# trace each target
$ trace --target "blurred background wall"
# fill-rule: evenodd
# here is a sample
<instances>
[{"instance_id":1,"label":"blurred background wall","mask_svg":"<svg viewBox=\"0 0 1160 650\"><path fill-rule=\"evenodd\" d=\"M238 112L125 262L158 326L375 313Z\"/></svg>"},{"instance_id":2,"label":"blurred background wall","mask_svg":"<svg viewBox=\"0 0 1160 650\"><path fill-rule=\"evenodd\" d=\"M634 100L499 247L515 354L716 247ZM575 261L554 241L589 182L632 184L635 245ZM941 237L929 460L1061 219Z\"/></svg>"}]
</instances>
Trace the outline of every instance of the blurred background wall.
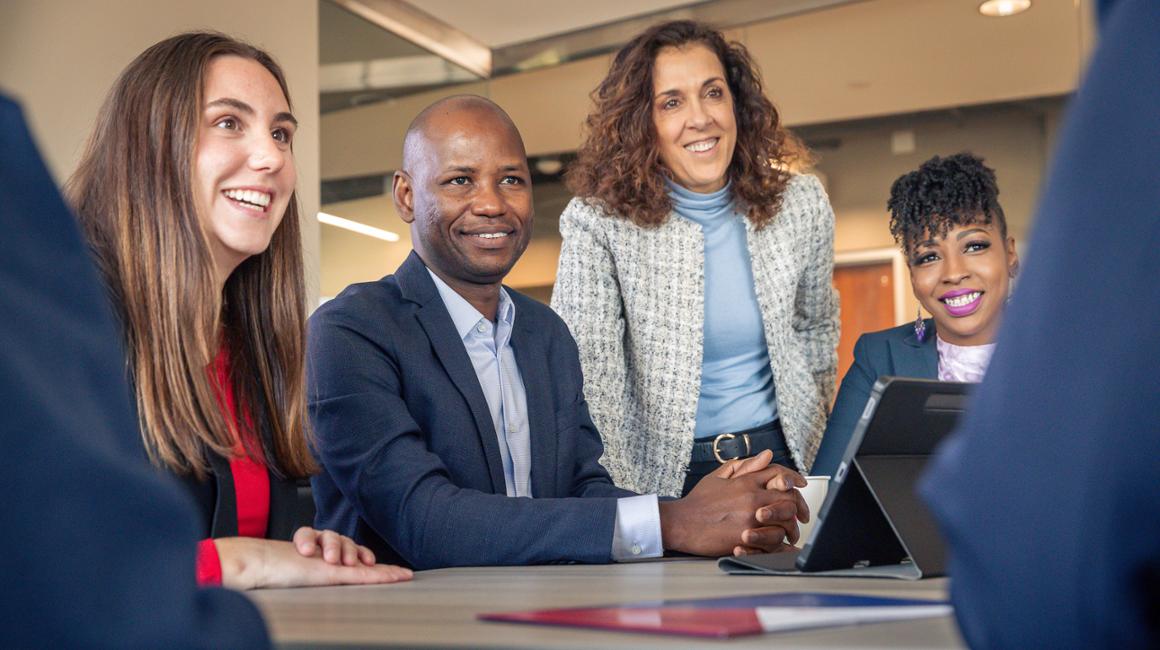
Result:
<instances>
[{"instance_id":1,"label":"blurred background wall","mask_svg":"<svg viewBox=\"0 0 1160 650\"><path fill-rule=\"evenodd\" d=\"M1013 236L1025 239L1059 121L1093 44L1091 0L1034 0L1029 11L1001 18L982 16L979 0L605 0L496 3L461 0L162 0L148 4L126 0L5 0L0 3L0 89L21 98L54 174L62 182L72 169L104 95L117 73L143 48L178 31L208 27L239 36L271 51L286 69L301 127L296 143L311 302L335 295L350 283L376 279L393 271L411 249L408 228L396 215L386 190L401 158L402 133L417 112L437 98L463 92L486 95L507 109L523 133L535 176L536 236L507 283L547 301L561 245L556 221L570 197L560 175L578 146L591 92L605 73L613 51L651 22L680 17L705 18L748 47L761 68L768 93L785 121L817 154L813 169L828 190L837 218L838 283L843 293L843 325L850 335L913 318L915 303L888 229L885 203L892 180L932 156L970 149L995 167ZM317 222L319 211L389 232L389 241ZM855 301L881 307L881 313L859 316Z\"/></svg>"}]
</instances>

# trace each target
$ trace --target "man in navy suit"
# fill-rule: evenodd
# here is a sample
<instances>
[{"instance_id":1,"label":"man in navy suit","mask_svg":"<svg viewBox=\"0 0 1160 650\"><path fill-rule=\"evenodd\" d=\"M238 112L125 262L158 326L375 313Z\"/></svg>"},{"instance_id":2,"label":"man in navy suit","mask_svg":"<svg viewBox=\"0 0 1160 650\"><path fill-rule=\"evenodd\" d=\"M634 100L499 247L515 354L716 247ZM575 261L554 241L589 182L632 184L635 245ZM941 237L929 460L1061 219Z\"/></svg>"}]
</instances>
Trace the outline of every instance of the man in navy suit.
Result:
<instances>
[{"instance_id":1,"label":"man in navy suit","mask_svg":"<svg viewBox=\"0 0 1160 650\"><path fill-rule=\"evenodd\" d=\"M1160 337L1160 48L1160 1L1118 0L1100 5L1101 39L1084 81L1072 102L1038 214L1025 272L1003 324L994 359L959 432L944 446L922 488L942 525L951 549L952 598L964 637L975 648L1160 647Z\"/></svg>"},{"instance_id":2,"label":"man in navy suit","mask_svg":"<svg viewBox=\"0 0 1160 650\"><path fill-rule=\"evenodd\" d=\"M795 517L806 518L804 503L793 487L805 483L795 472L769 464L769 454L744 464L745 474L733 464L703 481L687 498L663 502L616 488L599 462L603 447L584 402L577 348L562 320L547 307L500 284L526 247L533 227L530 177L522 140L512 121L498 106L481 97L461 96L435 103L416 118L405 140L403 169L395 174L393 194L400 216L411 225L414 251L392 277L351 287L318 310L309 323L308 391L322 473L313 480L319 526L339 531L374 549L380 558L421 568L563 562L599 563L659 555L666 549L706 555L727 554L739 546L775 551L797 536Z\"/></svg>"},{"instance_id":3,"label":"man in navy suit","mask_svg":"<svg viewBox=\"0 0 1160 650\"><path fill-rule=\"evenodd\" d=\"M270 645L257 610L243 595L221 589L198 589L195 584L196 523L191 504L174 483L154 472L141 452L124 373L124 359L105 296L76 226L38 155L16 104L0 95L0 319L0 436L5 462L5 502L0 515L0 640L8 647L262 647Z\"/></svg>"}]
</instances>

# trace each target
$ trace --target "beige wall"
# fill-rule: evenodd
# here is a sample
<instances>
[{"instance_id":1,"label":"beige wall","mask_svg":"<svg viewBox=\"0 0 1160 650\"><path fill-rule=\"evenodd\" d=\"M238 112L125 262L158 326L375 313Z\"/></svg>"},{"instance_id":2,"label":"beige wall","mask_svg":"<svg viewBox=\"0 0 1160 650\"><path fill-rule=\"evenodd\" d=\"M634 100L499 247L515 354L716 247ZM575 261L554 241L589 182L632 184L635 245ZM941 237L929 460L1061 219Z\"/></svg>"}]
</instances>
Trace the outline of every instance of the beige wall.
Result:
<instances>
[{"instance_id":1,"label":"beige wall","mask_svg":"<svg viewBox=\"0 0 1160 650\"><path fill-rule=\"evenodd\" d=\"M1090 46L1088 0L1039 0L1028 13L1004 19L986 18L977 13L978 0L872 0L730 30L728 36L745 43L762 69L768 92L789 125L815 124L1069 93L1075 88L1086 48ZM589 103L588 97L605 73L611 56L599 56L554 67L332 113L323 117L323 179L379 173L395 169L401 155L401 135L416 113L435 99L458 91L487 95L509 111L522 132L530 155L576 150Z\"/></svg>"},{"instance_id":2,"label":"beige wall","mask_svg":"<svg viewBox=\"0 0 1160 650\"><path fill-rule=\"evenodd\" d=\"M1004 19L988 18L978 14L979 0L873 0L746 27L744 41L762 67L770 95L780 106L787 123L798 125L846 120L1067 93L1075 88L1081 64L1081 26L1085 16L1076 0L1039 0L1029 12Z\"/></svg>"},{"instance_id":3,"label":"beige wall","mask_svg":"<svg viewBox=\"0 0 1160 650\"><path fill-rule=\"evenodd\" d=\"M893 118L851 125L813 129L824 139L838 146L819 150L817 168L824 179L836 215L835 248L838 253L896 247L888 228L889 214L885 207L891 185L898 176L914 169L933 155L946 155L960 151L970 151L984 158L987 165L995 169L1000 191L999 199L1007 218L1010 233L1022 250L1027 237L1062 108L1062 102L1036 102L1031 104L1021 104ZM901 129L914 132L915 152L898 155L891 153L891 134ZM904 313L912 318L917 305L906 285Z\"/></svg>"},{"instance_id":4,"label":"beige wall","mask_svg":"<svg viewBox=\"0 0 1160 650\"><path fill-rule=\"evenodd\" d=\"M1089 0L1039 0L1027 14L1004 19L988 19L977 14L978 0L869 0L826 10L730 30L728 36L747 45L763 71L768 91L790 126L803 126L876 118L1070 93L1075 88L1092 36ZM997 168L1003 201L1016 237L1024 237L1060 110L1049 106L1043 112L1009 111L946 113L845 132L841 150L819 152L837 215L836 248L845 251L894 246L886 225L885 201L892 180L932 155L971 148ZM402 132L416 113L435 99L460 91L490 96L512 114L532 155L575 150L591 92L605 72L611 56L599 56L559 66L327 114L323 119L322 176L327 179L388 172L400 165ZM376 278L392 271L410 248L386 198L328 207L329 212L400 232L405 240L392 245L356 241L367 238L326 226L322 232L323 294L330 295L350 282ZM537 239L507 281L515 287L551 284L558 256L558 239ZM913 154L893 156L888 149L891 129L914 128L918 147ZM541 224L557 215L536 215Z\"/></svg>"},{"instance_id":5,"label":"beige wall","mask_svg":"<svg viewBox=\"0 0 1160 650\"><path fill-rule=\"evenodd\" d=\"M172 34L194 29L215 29L245 39L271 52L286 71L300 128L295 145L299 179L298 190L303 209L303 232L309 296L314 297L318 293L319 229L315 217L319 201L318 38L317 0L163 0L147 3L136 0L1 0L0 5L0 90L20 98L49 167L59 182L70 175L109 86L123 67L146 47Z\"/></svg>"},{"instance_id":6,"label":"beige wall","mask_svg":"<svg viewBox=\"0 0 1160 650\"><path fill-rule=\"evenodd\" d=\"M977 110L963 114L943 113L896 119L851 130L835 138L841 142L837 149L818 151L818 168L825 177L828 192L837 217L835 248L841 251L892 246L885 206L891 184L898 176L915 168L933 155L945 155L966 150L983 157L988 165L995 169L1000 190L1000 201L1007 217L1010 233L1018 239L1024 238L1030 225L1048 155L1048 125L1044 114L1021 106ZM891 154L891 134L899 130L910 130L915 134L915 152L898 155Z\"/></svg>"},{"instance_id":7,"label":"beige wall","mask_svg":"<svg viewBox=\"0 0 1160 650\"><path fill-rule=\"evenodd\" d=\"M594 57L555 67L421 93L394 100L328 113L321 118L324 143L322 151L323 179L329 179L388 172L397 169L401 163L403 135L411 120L424 108L438 99L456 94L469 93L489 97L507 110L523 135L529 156L575 150L580 140L580 130L589 108L588 94L599 82L607 70L610 58Z\"/></svg>"}]
</instances>

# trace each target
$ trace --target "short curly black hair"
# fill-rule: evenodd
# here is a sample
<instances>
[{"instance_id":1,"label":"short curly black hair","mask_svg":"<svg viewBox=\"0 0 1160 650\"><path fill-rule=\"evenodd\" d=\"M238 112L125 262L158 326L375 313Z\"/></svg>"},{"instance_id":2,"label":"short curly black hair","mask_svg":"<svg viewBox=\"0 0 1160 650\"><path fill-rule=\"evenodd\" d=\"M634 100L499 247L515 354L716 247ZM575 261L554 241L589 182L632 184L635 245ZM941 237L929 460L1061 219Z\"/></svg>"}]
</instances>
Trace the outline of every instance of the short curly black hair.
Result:
<instances>
[{"instance_id":1,"label":"short curly black hair","mask_svg":"<svg viewBox=\"0 0 1160 650\"><path fill-rule=\"evenodd\" d=\"M986 224L997 223L1003 240L1007 239L1007 226L1005 216L997 198L999 193L994 170L983 164L983 159L968 152L963 152L945 157L935 156L925 162L916 170L903 175L893 183L886 208L891 212L890 231L896 241L908 255L919 241L927 236L942 237L954 227L978 223Z\"/></svg>"}]
</instances>

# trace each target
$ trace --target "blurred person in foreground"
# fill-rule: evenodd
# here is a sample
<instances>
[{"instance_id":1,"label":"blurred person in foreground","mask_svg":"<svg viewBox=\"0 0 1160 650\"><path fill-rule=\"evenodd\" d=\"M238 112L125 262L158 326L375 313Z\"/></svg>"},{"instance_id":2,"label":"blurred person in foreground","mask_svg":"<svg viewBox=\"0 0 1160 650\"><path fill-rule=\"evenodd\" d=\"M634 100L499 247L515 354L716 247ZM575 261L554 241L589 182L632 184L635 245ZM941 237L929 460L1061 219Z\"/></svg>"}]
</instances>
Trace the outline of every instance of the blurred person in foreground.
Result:
<instances>
[{"instance_id":1,"label":"blurred person in foreground","mask_svg":"<svg viewBox=\"0 0 1160 650\"><path fill-rule=\"evenodd\" d=\"M1019 290L998 337L999 349L957 433L944 445L921 486L949 541L952 598L958 622L969 645L980 648L1160 648L1160 375L1155 366L1160 357L1160 134L1160 110L1160 4L1154 0L1106 0L1099 5L1100 40L1084 80L1071 103L1041 201Z\"/></svg>"},{"instance_id":2,"label":"blurred person in foreground","mask_svg":"<svg viewBox=\"0 0 1160 650\"><path fill-rule=\"evenodd\" d=\"M16 104L0 95L0 281L0 445L5 451L5 505L0 510L0 577L0 637L6 647L113 647L172 648L265 647L270 644L256 607L242 595L217 588L198 589L194 578L197 523L188 499L175 484L153 471L141 454L114 320L74 219L65 206L35 148Z\"/></svg>"}]
</instances>

